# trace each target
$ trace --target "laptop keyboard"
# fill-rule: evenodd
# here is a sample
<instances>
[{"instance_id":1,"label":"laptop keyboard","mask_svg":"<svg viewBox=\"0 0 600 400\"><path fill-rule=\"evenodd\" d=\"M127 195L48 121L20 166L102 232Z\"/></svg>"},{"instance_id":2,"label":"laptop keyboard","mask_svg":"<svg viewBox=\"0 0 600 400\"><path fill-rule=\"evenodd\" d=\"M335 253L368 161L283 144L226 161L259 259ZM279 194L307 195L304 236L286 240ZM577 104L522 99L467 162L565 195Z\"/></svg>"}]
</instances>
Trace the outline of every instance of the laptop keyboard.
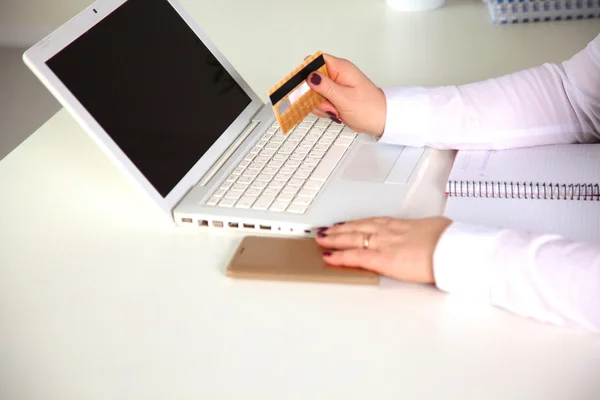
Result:
<instances>
[{"instance_id":1,"label":"laptop keyboard","mask_svg":"<svg viewBox=\"0 0 600 400\"><path fill-rule=\"evenodd\" d=\"M277 121L273 124L213 194L205 204L212 206L300 214L305 213L344 154L358 135L348 127L335 123L328 119L320 119L314 116L309 116L285 136L280 130Z\"/></svg>"}]
</instances>

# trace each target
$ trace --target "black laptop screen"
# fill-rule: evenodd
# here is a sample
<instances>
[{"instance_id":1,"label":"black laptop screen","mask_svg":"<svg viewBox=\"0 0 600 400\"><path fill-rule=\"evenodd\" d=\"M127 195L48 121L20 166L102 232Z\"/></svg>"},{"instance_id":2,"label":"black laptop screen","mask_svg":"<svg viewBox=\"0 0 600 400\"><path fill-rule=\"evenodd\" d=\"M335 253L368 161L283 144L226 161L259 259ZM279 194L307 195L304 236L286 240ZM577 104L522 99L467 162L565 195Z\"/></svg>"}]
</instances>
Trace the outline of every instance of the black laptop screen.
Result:
<instances>
[{"instance_id":1,"label":"black laptop screen","mask_svg":"<svg viewBox=\"0 0 600 400\"><path fill-rule=\"evenodd\" d=\"M124 4L47 62L48 66L110 136L162 196L166 196L246 107L250 104L251 100L166 0L128 0Z\"/></svg>"}]
</instances>

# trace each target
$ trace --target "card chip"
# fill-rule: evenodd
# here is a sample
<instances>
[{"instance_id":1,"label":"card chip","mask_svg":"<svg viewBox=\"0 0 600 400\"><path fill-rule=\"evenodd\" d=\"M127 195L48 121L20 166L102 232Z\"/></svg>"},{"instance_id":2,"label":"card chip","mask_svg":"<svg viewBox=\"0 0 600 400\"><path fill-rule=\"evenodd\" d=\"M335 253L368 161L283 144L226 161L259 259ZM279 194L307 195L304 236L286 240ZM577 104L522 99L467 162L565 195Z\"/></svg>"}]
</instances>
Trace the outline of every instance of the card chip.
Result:
<instances>
[{"instance_id":1,"label":"card chip","mask_svg":"<svg viewBox=\"0 0 600 400\"><path fill-rule=\"evenodd\" d=\"M306 81L310 73L317 71L326 76L328 75L322 51L319 51L306 60L272 88L269 92L269 97L277 120L280 126L281 131L285 134L310 114L324 99L321 95L311 90Z\"/></svg>"}]
</instances>

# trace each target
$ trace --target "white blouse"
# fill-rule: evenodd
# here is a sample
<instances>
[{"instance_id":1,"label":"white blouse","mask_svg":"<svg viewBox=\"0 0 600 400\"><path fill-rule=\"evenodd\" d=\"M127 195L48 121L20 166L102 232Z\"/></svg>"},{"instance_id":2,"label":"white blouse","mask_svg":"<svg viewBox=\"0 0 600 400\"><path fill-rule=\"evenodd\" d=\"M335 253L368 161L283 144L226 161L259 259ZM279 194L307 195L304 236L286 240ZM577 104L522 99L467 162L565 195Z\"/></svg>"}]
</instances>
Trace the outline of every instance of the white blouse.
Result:
<instances>
[{"instance_id":1,"label":"white blouse","mask_svg":"<svg viewBox=\"0 0 600 400\"><path fill-rule=\"evenodd\" d=\"M585 49L561 64L547 64L497 78L465 85L428 88L424 87L401 87L384 89L387 100L387 121L381 142L413 146L427 146L438 149L501 149L561 143L590 143L600 140L600 34ZM542 235L506 229L497 229L454 221L441 238L434 255L434 270L437 286L442 290L485 301L519 315L558 325L600 333L600 246L574 242L555 235Z\"/></svg>"}]
</instances>

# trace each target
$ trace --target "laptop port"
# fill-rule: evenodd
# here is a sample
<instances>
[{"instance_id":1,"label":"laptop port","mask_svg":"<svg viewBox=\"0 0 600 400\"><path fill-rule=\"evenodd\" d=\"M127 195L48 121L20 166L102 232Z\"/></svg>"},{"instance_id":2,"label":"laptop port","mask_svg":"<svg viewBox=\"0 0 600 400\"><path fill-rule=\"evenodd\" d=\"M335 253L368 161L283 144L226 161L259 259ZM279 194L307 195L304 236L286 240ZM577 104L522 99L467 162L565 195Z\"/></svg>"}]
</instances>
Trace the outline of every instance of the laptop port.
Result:
<instances>
[{"instance_id":1,"label":"laptop port","mask_svg":"<svg viewBox=\"0 0 600 400\"><path fill-rule=\"evenodd\" d=\"M260 225L260 229L263 230L271 230L271 226L265 225Z\"/></svg>"},{"instance_id":2,"label":"laptop port","mask_svg":"<svg viewBox=\"0 0 600 400\"><path fill-rule=\"evenodd\" d=\"M187 223L191 223L193 222L192 218L182 218L182 222Z\"/></svg>"},{"instance_id":3,"label":"laptop port","mask_svg":"<svg viewBox=\"0 0 600 400\"><path fill-rule=\"evenodd\" d=\"M254 224L250 224L244 223L243 226L244 228L253 229L255 228L255 225Z\"/></svg>"},{"instance_id":4,"label":"laptop port","mask_svg":"<svg viewBox=\"0 0 600 400\"><path fill-rule=\"evenodd\" d=\"M230 228L238 228L239 226L239 224L235 222L229 222L228 225Z\"/></svg>"},{"instance_id":5,"label":"laptop port","mask_svg":"<svg viewBox=\"0 0 600 400\"><path fill-rule=\"evenodd\" d=\"M214 226L212 227L222 228L224 225L222 221L213 221L212 225Z\"/></svg>"},{"instance_id":6,"label":"laptop port","mask_svg":"<svg viewBox=\"0 0 600 400\"><path fill-rule=\"evenodd\" d=\"M208 225L208 221L206 220L199 220L198 223L199 226L202 226L207 227Z\"/></svg>"}]
</instances>

